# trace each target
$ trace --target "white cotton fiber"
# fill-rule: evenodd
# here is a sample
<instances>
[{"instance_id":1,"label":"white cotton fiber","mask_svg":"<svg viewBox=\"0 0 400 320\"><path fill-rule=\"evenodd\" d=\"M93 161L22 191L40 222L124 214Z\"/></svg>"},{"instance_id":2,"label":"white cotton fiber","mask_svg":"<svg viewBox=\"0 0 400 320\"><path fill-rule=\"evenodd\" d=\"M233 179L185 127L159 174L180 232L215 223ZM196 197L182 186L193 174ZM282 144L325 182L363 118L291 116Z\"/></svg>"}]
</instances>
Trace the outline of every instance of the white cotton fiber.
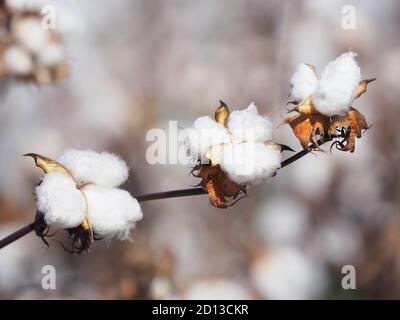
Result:
<instances>
[{"instance_id":1,"label":"white cotton fiber","mask_svg":"<svg viewBox=\"0 0 400 320\"><path fill-rule=\"evenodd\" d=\"M40 185L36 187L37 205L37 209L45 214L45 221L48 225L60 228L71 228L80 225L85 216L86 203L83 195L76 187L76 185L73 179L63 174L57 172L53 172L45 175Z\"/></svg>"},{"instance_id":2,"label":"white cotton fiber","mask_svg":"<svg viewBox=\"0 0 400 320\"><path fill-rule=\"evenodd\" d=\"M257 108L254 103L251 103L246 109L242 110L233 111L230 115L228 121L228 126L232 139L233 143L250 142L263 142L272 139L273 125L271 121L267 118L260 116L258 112Z\"/></svg>"},{"instance_id":3,"label":"white cotton fiber","mask_svg":"<svg viewBox=\"0 0 400 320\"><path fill-rule=\"evenodd\" d=\"M11 46L5 50L3 57L4 65L6 70L9 74L21 76L25 76L31 74L33 70L33 62L31 57L29 53L24 49L18 46Z\"/></svg>"},{"instance_id":4,"label":"white cotton fiber","mask_svg":"<svg viewBox=\"0 0 400 320\"><path fill-rule=\"evenodd\" d=\"M187 148L191 156L195 157L203 161L206 159L206 155L210 147L221 144L230 142L230 139L228 131L223 125L218 123L214 120L207 116L203 116L195 120L193 127L185 130L184 132L185 136L184 141Z\"/></svg>"},{"instance_id":5,"label":"white cotton fiber","mask_svg":"<svg viewBox=\"0 0 400 320\"><path fill-rule=\"evenodd\" d=\"M321 78L318 84L315 92L313 96L313 102L316 110L323 114L328 116L341 115L348 111L354 99L356 90L361 79L361 71L355 60L356 54L352 52L347 52L338 57L336 60L330 62L322 73Z\"/></svg>"},{"instance_id":6,"label":"white cotton fiber","mask_svg":"<svg viewBox=\"0 0 400 320\"><path fill-rule=\"evenodd\" d=\"M33 53L39 52L45 45L49 40L50 35L48 31L42 25L40 18L29 17L18 20L13 26L13 32L18 42L24 47Z\"/></svg>"},{"instance_id":7,"label":"white cotton fiber","mask_svg":"<svg viewBox=\"0 0 400 320\"><path fill-rule=\"evenodd\" d=\"M318 79L315 73L309 65L302 63L297 68L290 81L291 88L291 97L294 101L299 102L304 100L314 93L318 83Z\"/></svg>"},{"instance_id":8,"label":"white cotton fiber","mask_svg":"<svg viewBox=\"0 0 400 320\"><path fill-rule=\"evenodd\" d=\"M231 180L237 183L242 184L251 182L251 183L255 184L274 175L275 172L280 168L281 162L281 154L279 150L272 149L272 147L259 142L246 142L248 143L234 144L227 145L224 149L220 161L220 166L228 175Z\"/></svg>"},{"instance_id":9,"label":"white cotton fiber","mask_svg":"<svg viewBox=\"0 0 400 320\"><path fill-rule=\"evenodd\" d=\"M69 149L64 152L64 154L57 160L62 164L69 169L78 185L82 185L86 183L93 183L100 186L112 188L120 185L126 181L128 177L128 168L125 162L117 156L113 154L105 152L100 153L90 150L83 150Z\"/></svg>"},{"instance_id":10,"label":"white cotton fiber","mask_svg":"<svg viewBox=\"0 0 400 320\"><path fill-rule=\"evenodd\" d=\"M130 195L127 191L119 189L109 189L93 185L89 185L83 188L83 192L85 193L88 203L89 220L95 233L104 237L116 237L122 240L129 239L130 232L135 226L136 222L140 220L143 215L138 201Z\"/></svg>"}]
</instances>

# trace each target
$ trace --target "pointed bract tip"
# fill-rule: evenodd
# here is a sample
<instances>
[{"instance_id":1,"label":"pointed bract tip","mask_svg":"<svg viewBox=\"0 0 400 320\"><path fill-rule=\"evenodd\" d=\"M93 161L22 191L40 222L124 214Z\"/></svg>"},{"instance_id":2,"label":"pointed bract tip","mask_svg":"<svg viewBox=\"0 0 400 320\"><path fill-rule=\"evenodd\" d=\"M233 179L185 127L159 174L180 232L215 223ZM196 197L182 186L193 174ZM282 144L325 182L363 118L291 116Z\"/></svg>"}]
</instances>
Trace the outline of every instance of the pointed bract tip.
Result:
<instances>
[{"instance_id":1,"label":"pointed bract tip","mask_svg":"<svg viewBox=\"0 0 400 320\"><path fill-rule=\"evenodd\" d=\"M374 78L367 79L363 80L367 83L365 84L368 84L376 80L377 78L376 77Z\"/></svg>"},{"instance_id":2,"label":"pointed bract tip","mask_svg":"<svg viewBox=\"0 0 400 320\"><path fill-rule=\"evenodd\" d=\"M29 153L22 155L25 157L31 157L35 159L39 156L38 154L34 153Z\"/></svg>"},{"instance_id":3,"label":"pointed bract tip","mask_svg":"<svg viewBox=\"0 0 400 320\"><path fill-rule=\"evenodd\" d=\"M220 107L227 107L226 103L221 100L219 100L220 104Z\"/></svg>"},{"instance_id":4,"label":"pointed bract tip","mask_svg":"<svg viewBox=\"0 0 400 320\"><path fill-rule=\"evenodd\" d=\"M295 150L288 146L283 144L278 144L281 148L281 152L286 151L296 152L295 151Z\"/></svg>"}]
</instances>

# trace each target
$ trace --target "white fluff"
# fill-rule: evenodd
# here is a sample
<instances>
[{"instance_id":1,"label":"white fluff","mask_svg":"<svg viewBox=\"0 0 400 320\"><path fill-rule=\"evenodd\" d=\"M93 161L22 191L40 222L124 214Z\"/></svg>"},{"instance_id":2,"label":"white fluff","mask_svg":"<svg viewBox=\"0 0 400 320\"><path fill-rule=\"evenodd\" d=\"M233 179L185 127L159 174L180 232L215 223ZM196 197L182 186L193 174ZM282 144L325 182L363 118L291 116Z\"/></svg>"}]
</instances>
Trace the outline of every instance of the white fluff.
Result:
<instances>
[{"instance_id":1,"label":"white fluff","mask_svg":"<svg viewBox=\"0 0 400 320\"><path fill-rule=\"evenodd\" d=\"M325 273L321 266L315 261L300 251L290 247L276 248L255 261L250 270L253 283L258 291L264 299L309 299L318 298L325 288L326 282L326 278Z\"/></svg>"},{"instance_id":2,"label":"white fluff","mask_svg":"<svg viewBox=\"0 0 400 320\"><path fill-rule=\"evenodd\" d=\"M130 232L135 226L136 222L140 220L143 215L138 201L130 195L127 191L119 189L109 189L93 185L89 185L83 188L84 193L88 202L88 212L89 220L93 228L94 232L102 236L116 237L121 240L128 239Z\"/></svg>"},{"instance_id":3,"label":"white fluff","mask_svg":"<svg viewBox=\"0 0 400 320\"><path fill-rule=\"evenodd\" d=\"M3 56L4 64L5 68L7 72L13 75L23 76L31 74L33 70L33 62L31 57L27 51L20 47L15 45L6 49Z\"/></svg>"},{"instance_id":4,"label":"white fluff","mask_svg":"<svg viewBox=\"0 0 400 320\"><path fill-rule=\"evenodd\" d=\"M38 52L38 63L42 66L47 67L51 67L55 66L63 61L64 57L64 50L61 44L53 42L48 44Z\"/></svg>"},{"instance_id":5,"label":"white fluff","mask_svg":"<svg viewBox=\"0 0 400 320\"><path fill-rule=\"evenodd\" d=\"M220 162L221 167L228 175L231 180L240 184L251 183L258 183L272 176L280 168L281 160L281 154L279 150L276 150L269 146L259 142L246 142L248 143L234 144L227 145L223 150Z\"/></svg>"},{"instance_id":6,"label":"white fluff","mask_svg":"<svg viewBox=\"0 0 400 320\"><path fill-rule=\"evenodd\" d=\"M38 53L45 45L49 40L49 31L43 28L40 18L28 17L17 21L13 26L13 32L15 37L20 44L33 53Z\"/></svg>"},{"instance_id":7,"label":"white fluff","mask_svg":"<svg viewBox=\"0 0 400 320\"><path fill-rule=\"evenodd\" d=\"M128 168L125 162L116 155L106 152L98 153L91 150L83 150L69 149L64 152L64 154L57 160L70 170L78 185L82 185L86 183L93 183L100 186L112 188L120 185L126 181L128 177Z\"/></svg>"},{"instance_id":8,"label":"white fluff","mask_svg":"<svg viewBox=\"0 0 400 320\"><path fill-rule=\"evenodd\" d=\"M45 221L48 225L60 228L71 228L80 225L85 216L86 203L84 197L80 191L76 188L76 184L72 178L60 173L53 172L45 175L40 185L36 187L37 205L38 210L45 214Z\"/></svg>"},{"instance_id":9,"label":"white fluff","mask_svg":"<svg viewBox=\"0 0 400 320\"><path fill-rule=\"evenodd\" d=\"M252 298L251 293L241 284L234 280L220 278L222 279L207 279L195 281L185 292L183 298L191 300L248 300Z\"/></svg>"},{"instance_id":10,"label":"white fluff","mask_svg":"<svg viewBox=\"0 0 400 320\"><path fill-rule=\"evenodd\" d=\"M272 139L273 125L271 121L267 118L260 116L257 109L256 105L252 102L246 109L242 110L233 111L230 115L228 119L228 126L231 136L233 143L250 142L263 142Z\"/></svg>"},{"instance_id":11,"label":"white fluff","mask_svg":"<svg viewBox=\"0 0 400 320\"><path fill-rule=\"evenodd\" d=\"M330 62L322 73L315 92L313 96L313 102L316 110L323 114L328 116L341 115L348 111L354 99L356 90L361 79L361 71L355 60L356 54L352 52L344 53L335 60Z\"/></svg>"},{"instance_id":12,"label":"white fluff","mask_svg":"<svg viewBox=\"0 0 400 320\"><path fill-rule=\"evenodd\" d=\"M290 81L291 88L291 96L294 101L299 102L304 100L313 94L316 88L318 83L318 79L315 73L309 65L302 63L297 68Z\"/></svg>"},{"instance_id":13,"label":"white fluff","mask_svg":"<svg viewBox=\"0 0 400 320\"><path fill-rule=\"evenodd\" d=\"M230 142L229 134L226 128L222 125L218 123L214 120L207 116L203 116L195 120L193 127L185 130L185 144L190 153L190 155L199 159L205 161L207 153L211 147L217 145Z\"/></svg>"}]
</instances>

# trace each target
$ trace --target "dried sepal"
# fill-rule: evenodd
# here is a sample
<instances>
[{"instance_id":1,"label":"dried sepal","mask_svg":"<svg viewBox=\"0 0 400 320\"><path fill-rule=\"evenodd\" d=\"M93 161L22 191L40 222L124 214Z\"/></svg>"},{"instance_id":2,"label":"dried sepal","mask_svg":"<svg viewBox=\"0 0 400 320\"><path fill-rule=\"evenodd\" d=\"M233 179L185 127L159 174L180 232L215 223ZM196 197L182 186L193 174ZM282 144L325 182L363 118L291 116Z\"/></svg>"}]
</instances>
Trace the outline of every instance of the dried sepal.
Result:
<instances>
[{"instance_id":1,"label":"dried sepal","mask_svg":"<svg viewBox=\"0 0 400 320\"><path fill-rule=\"evenodd\" d=\"M370 78L372 79L367 79L360 81L360 82L355 94L355 98L358 98L367 91L367 88L368 84L376 80L376 78Z\"/></svg>"},{"instance_id":2,"label":"dried sepal","mask_svg":"<svg viewBox=\"0 0 400 320\"><path fill-rule=\"evenodd\" d=\"M317 113L305 115L306 114L300 114L288 117L281 123L281 125L285 123L289 124L300 143L305 150L309 150L309 144L311 143L317 145L317 137L323 137L326 133L329 127L330 123L329 117Z\"/></svg>"},{"instance_id":3,"label":"dried sepal","mask_svg":"<svg viewBox=\"0 0 400 320\"><path fill-rule=\"evenodd\" d=\"M220 105L215 112L215 121L227 127L227 121L229 117L230 112L228 106L224 102L220 100Z\"/></svg>"},{"instance_id":4,"label":"dried sepal","mask_svg":"<svg viewBox=\"0 0 400 320\"><path fill-rule=\"evenodd\" d=\"M49 158L43 156L35 153L29 153L24 155L24 156L28 156L33 158L35 162L35 165L40 168L46 173L55 172L61 173L69 177L73 178L72 174L71 174L67 168L58 162Z\"/></svg>"},{"instance_id":5,"label":"dried sepal","mask_svg":"<svg viewBox=\"0 0 400 320\"><path fill-rule=\"evenodd\" d=\"M335 146L338 150L343 151L347 151L354 152L355 148L355 142L356 138L361 138L363 132L369 128L365 117L357 109L351 108L345 116L336 116L332 118L332 122L329 130L329 134L333 136L337 136L339 140L334 142L331 147Z\"/></svg>"},{"instance_id":6,"label":"dried sepal","mask_svg":"<svg viewBox=\"0 0 400 320\"><path fill-rule=\"evenodd\" d=\"M226 173L223 171L219 165L199 164L192 171L194 176L202 179L199 185L203 187L205 191L207 191L209 198L211 204L218 208L227 208L232 205L242 198L238 198L241 194L246 195L246 187L238 184L230 180Z\"/></svg>"}]
</instances>

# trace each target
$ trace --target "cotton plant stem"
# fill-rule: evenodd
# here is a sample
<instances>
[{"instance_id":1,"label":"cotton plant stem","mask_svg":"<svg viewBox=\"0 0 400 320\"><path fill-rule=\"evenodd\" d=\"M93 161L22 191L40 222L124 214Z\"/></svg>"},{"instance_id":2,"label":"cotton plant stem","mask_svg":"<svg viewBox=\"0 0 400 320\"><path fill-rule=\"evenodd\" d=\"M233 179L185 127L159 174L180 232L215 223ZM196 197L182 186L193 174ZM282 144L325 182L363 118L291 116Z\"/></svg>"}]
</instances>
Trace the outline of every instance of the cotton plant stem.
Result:
<instances>
[{"instance_id":1,"label":"cotton plant stem","mask_svg":"<svg viewBox=\"0 0 400 320\"><path fill-rule=\"evenodd\" d=\"M155 200L172 198L192 196L206 194L207 192L201 187L195 187L193 188L183 189L154 193L146 194L135 196L136 199L140 202L150 201ZM6 237L0 240L0 249L6 246L23 237L33 231L35 227L35 223L33 222L18 230ZM285 160L281 164L281 168L283 168L302 158L310 152L310 150L302 150ZM314 149L331 140L329 137L327 137L320 140L315 144L310 145L310 149Z\"/></svg>"},{"instance_id":2,"label":"cotton plant stem","mask_svg":"<svg viewBox=\"0 0 400 320\"><path fill-rule=\"evenodd\" d=\"M17 240L23 237L33 231L35 227L35 223L33 222L25 226L6 237L0 240L0 249Z\"/></svg>"},{"instance_id":3,"label":"cotton plant stem","mask_svg":"<svg viewBox=\"0 0 400 320\"><path fill-rule=\"evenodd\" d=\"M146 194L135 197L139 202L142 202L154 200L172 198L199 195L208 193L201 187L196 187L194 188L183 189L154 193Z\"/></svg>"}]
</instances>

